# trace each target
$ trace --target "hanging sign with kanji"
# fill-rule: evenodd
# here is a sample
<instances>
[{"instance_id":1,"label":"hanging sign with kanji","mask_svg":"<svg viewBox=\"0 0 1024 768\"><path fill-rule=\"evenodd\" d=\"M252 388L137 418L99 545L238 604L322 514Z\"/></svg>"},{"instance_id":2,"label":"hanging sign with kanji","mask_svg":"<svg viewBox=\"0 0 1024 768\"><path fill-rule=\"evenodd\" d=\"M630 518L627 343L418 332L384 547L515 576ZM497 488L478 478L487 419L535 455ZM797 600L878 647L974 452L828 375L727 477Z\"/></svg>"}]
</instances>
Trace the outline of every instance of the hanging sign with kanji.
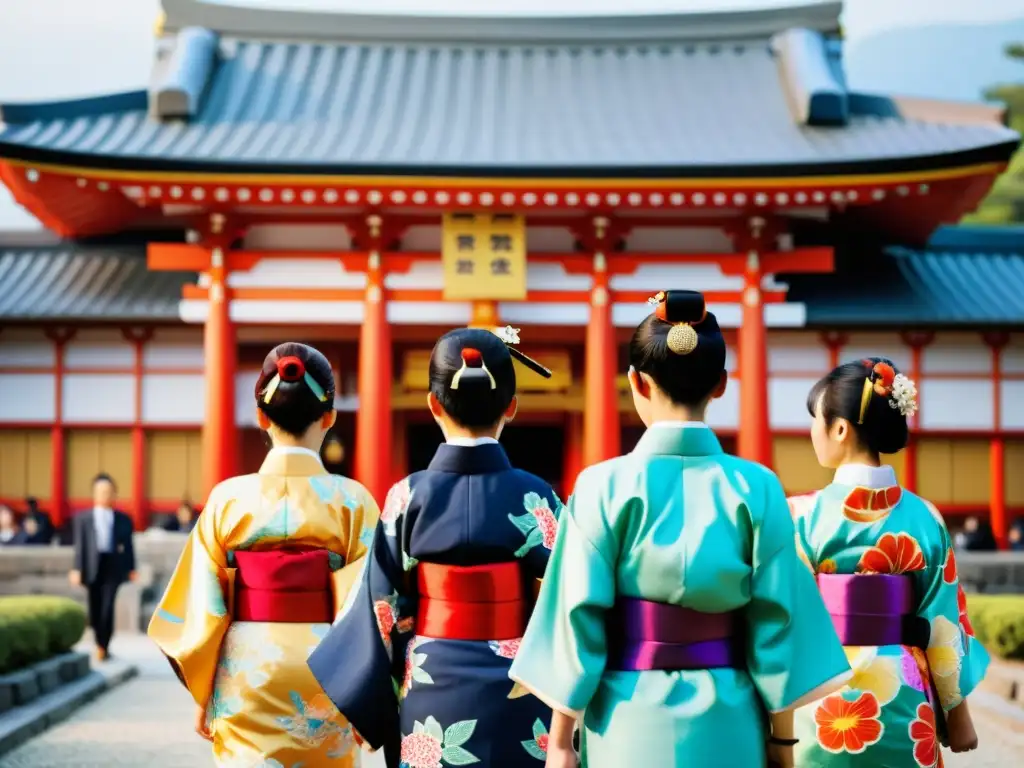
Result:
<instances>
[{"instance_id":1,"label":"hanging sign with kanji","mask_svg":"<svg viewBox=\"0 0 1024 768\"><path fill-rule=\"evenodd\" d=\"M443 218L442 258L444 270L444 299L449 300L522 300L526 298L526 261L525 222L522 216L502 215L448 214Z\"/></svg>"}]
</instances>

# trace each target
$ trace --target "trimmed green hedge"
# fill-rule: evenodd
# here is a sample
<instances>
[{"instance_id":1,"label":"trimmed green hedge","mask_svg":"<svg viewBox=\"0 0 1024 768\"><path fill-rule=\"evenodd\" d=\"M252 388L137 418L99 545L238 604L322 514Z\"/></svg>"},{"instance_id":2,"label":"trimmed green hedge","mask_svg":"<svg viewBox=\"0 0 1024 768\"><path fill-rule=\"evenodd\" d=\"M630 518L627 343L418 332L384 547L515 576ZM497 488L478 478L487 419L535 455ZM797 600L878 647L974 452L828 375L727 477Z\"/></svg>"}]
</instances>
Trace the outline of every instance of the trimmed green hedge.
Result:
<instances>
[{"instance_id":1,"label":"trimmed green hedge","mask_svg":"<svg viewBox=\"0 0 1024 768\"><path fill-rule=\"evenodd\" d=\"M86 614L83 608L73 600L61 596L26 596L0 597L0 674L24 667L70 650L83 636L86 624Z\"/></svg>"},{"instance_id":2,"label":"trimmed green hedge","mask_svg":"<svg viewBox=\"0 0 1024 768\"><path fill-rule=\"evenodd\" d=\"M969 617L977 638L996 656L1007 659L1024 660L1024 595L997 595L971 594L967 596Z\"/></svg>"}]
</instances>

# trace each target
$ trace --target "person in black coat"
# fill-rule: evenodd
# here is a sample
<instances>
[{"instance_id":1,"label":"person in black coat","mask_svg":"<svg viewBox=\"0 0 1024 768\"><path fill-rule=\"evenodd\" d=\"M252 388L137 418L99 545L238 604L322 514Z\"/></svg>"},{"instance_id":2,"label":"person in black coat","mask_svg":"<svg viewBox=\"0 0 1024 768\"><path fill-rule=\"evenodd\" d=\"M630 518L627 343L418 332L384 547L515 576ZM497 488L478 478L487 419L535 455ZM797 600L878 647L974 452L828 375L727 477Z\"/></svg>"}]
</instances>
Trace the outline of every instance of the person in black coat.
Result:
<instances>
[{"instance_id":1,"label":"person in black coat","mask_svg":"<svg viewBox=\"0 0 1024 768\"><path fill-rule=\"evenodd\" d=\"M113 633L115 600L118 587L127 580L134 580L136 566L133 545L133 525L129 516L113 508L117 487L110 475L100 474L92 481L93 508L78 513L72 520L74 555L74 569L70 575L71 584L85 586L88 592L89 621L94 633L98 658L103 661L109 657L109 645Z\"/></svg>"},{"instance_id":2,"label":"person in black coat","mask_svg":"<svg viewBox=\"0 0 1024 768\"><path fill-rule=\"evenodd\" d=\"M24 545L27 541L27 535L23 529L18 525L17 519L13 511L6 505L0 503L0 546L19 546Z\"/></svg>"},{"instance_id":3,"label":"person in black coat","mask_svg":"<svg viewBox=\"0 0 1024 768\"><path fill-rule=\"evenodd\" d=\"M54 527L50 516L39 508L37 499L29 496L26 500L25 530L28 534L28 544L49 544L54 536Z\"/></svg>"}]
</instances>

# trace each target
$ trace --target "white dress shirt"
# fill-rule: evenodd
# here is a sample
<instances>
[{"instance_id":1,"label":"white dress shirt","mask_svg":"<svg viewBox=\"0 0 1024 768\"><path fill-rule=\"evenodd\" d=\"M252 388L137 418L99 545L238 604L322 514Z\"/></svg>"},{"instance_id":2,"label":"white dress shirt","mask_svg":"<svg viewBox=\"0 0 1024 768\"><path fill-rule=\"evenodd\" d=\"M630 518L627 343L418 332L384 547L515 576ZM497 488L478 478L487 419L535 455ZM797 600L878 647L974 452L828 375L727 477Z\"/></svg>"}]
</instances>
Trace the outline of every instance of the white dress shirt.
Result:
<instances>
[{"instance_id":1,"label":"white dress shirt","mask_svg":"<svg viewBox=\"0 0 1024 768\"><path fill-rule=\"evenodd\" d=\"M114 544L113 540L114 514L112 509L108 508L94 507L93 512L93 517L97 551L102 554L112 553Z\"/></svg>"}]
</instances>

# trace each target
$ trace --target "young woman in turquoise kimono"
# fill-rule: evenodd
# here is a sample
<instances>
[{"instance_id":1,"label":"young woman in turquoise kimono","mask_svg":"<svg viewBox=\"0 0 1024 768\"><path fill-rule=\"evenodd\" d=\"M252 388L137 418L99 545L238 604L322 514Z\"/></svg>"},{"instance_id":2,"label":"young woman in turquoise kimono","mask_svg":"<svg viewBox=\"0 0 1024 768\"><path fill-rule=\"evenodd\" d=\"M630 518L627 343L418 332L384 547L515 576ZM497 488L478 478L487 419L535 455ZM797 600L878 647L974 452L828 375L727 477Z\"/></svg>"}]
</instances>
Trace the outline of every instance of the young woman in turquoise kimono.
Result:
<instances>
[{"instance_id":1,"label":"young woman in turquoise kimono","mask_svg":"<svg viewBox=\"0 0 1024 768\"><path fill-rule=\"evenodd\" d=\"M898 485L893 468L880 462L880 455L898 453L908 442L907 417L917 409L917 387L888 360L878 357L842 364L813 386L808 399L813 447L820 465L836 470L833 482L820 492L789 500L794 512L798 549L815 575L855 674L843 690L807 705L796 713L795 765L831 768L930 768L943 765L939 743L946 740L955 753L973 749L978 745L966 698L984 676L989 656L973 636L948 532L936 507Z\"/></svg>"},{"instance_id":2,"label":"young woman in turquoise kimono","mask_svg":"<svg viewBox=\"0 0 1024 768\"><path fill-rule=\"evenodd\" d=\"M562 516L544 584L510 677L554 709L546 763L549 768L577 766L571 733L581 720L581 761L587 768L621 768L635 765L662 768L758 768L765 765L767 739L790 745L792 734L769 729L765 710L777 714L840 688L851 671L810 575L796 554L792 521L779 479L763 466L725 454L713 431L703 422L708 402L724 393L726 346L715 317L706 310L702 293L674 290L654 297L656 311L637 328L631 340L629 380L637 413L648 428L632 453L586 469L577 479L574 495Z\"/></svg>"}]
</instances>

